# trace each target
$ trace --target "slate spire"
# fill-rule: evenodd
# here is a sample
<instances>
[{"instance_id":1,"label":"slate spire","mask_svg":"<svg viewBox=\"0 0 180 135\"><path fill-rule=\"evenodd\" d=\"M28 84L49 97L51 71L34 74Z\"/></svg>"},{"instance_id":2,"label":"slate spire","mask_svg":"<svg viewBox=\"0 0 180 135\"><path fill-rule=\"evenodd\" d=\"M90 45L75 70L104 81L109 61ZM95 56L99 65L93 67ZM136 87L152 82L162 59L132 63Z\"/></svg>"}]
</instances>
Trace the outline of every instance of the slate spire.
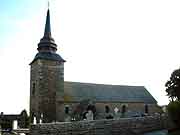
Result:
<instances>
[{"instance_id":1,"label":"slate spire","mask_svg":"<svg viewBox=\"0 0 180 135\"><path fill-rule=\"evenodd\" d=\"M48 8L46 17L46 21L45 25L44 34L39 43L38 44L38 49L37 47L38 52L35 57L33 61L29 64L31 64L38 59L55 60L53 61L65 62L65 61L60 55L56 53L57 49L57 46L53 38L52 39L51 31L50 18L50 14L49 5Z\"/></svg>"},{"instance_id":2,"label":"slate spire","mask_svg":"<svg viewBox=\"0 0 180 135\"><path fill-rule=\"evenodd\" d=\"M50 11L48 7L46 18L46 22L45 24L44 35L42 39L41 39L39 44L38 45L38 51L41 52L56 52L57 50L57 45L55 43L54 39L52 37L51 32L50 17Z\"/></svg>"},{"instance_id":3,"label":"slate spire","mask_svg":"<svg viewBox=\"0 0 180 135\"><path fill-rule=\"evenodd\" d=\"M51 31L50 18L49 7L48 9L46 19L45 29L44 32L44 36L51 36Z\"/></svg>"}]
</instances>

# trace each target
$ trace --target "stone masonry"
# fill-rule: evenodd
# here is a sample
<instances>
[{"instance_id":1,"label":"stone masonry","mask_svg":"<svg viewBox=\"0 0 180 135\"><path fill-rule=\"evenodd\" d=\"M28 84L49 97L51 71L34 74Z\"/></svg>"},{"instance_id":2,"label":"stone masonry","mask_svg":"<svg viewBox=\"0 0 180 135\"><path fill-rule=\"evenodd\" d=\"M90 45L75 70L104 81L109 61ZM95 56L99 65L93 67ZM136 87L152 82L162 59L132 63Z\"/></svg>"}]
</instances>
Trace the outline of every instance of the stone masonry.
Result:
<instances>
[{"instance_id":1,"label":"stone masonry","mask_svg":"<svg viewBox=\"0 0 180 135\"><path fill-rule=\"evenodd\" d=\"M31 117L35 116L39 122L40 117L43 117L43 121L46 122L48 122L57 121L56 112L56 98L57 96L59 100L62 99L63 93L63 88L62 90L64 84L63 71L64 73L63 63L61 63L57 61L42 60L40 59L31 64L31 78L30 97L31 95L30 103L30 107Z\"/></svg>"},{"instance_id":2,"label":"stone masonry","mask_svg":"<svg viewBox=\"0 0 180 135\"><path fill-rule=\"evenodd\" d=\"M114 120L116 119L110 120L106 120L86 121L71 122L57 123L46 123L34 125L31 125L30 131L30 135L140 135L146 132L156 130L168 128L167 117L155 117L149 116L147 117L129 118L125 118Z\"/></svg>"},{"instance_id":3,"label":"stone masonry","mask_svg":"<svg viewBox=\"0 0 180 135\"><path fill-rule=\"evenodd\" d=\"M54 39L52 37L51 33L50 16L50 12L48 8L47 12L45 28L43 37L41 38L37 49L38 51L34 58L30 64L31 68L30 89L30 119L32 124L34 119L38 124L41 120L44 123L58 122L62 122L68 119L75 118L82 120L84 115L88 110L90 106L94 108L93 115L95 119L100 119L104 118L105 108L107 105L110 109L110 113L114 113L114 109L118 108L120 112L131 114L142 113L137 116L139 116L144 113L151 115L158 111L157 102L152 96L145 88L144 86L132 86L110 85L98 84L74 82L64 82L64 62L67 62L57 53L57 46ZM67 107L69 109L68 113L64 112Z\"/></svg>"},{"instance_id":4,"label":"stone masonry","mask_svg":"<svg viewBox=\"0 0 180 135\"><path fill-rule=\"evenodd\" d=\"M45 29L43 38L40 41L37 48L38 52L33 60L30 64L31 68L30 90L30 114L31 124L34 119L36 119L38 124L40 121L40 119L44 122L60 121L60 117L57 117L57 103L56 99L60 100L61 102L64 91L64 64L65 60L58 54L56 53L57 49L57 46L54 40L51 35L50 18L49 8L47 12L47 13Z\"/></svg>"}]
</instances>

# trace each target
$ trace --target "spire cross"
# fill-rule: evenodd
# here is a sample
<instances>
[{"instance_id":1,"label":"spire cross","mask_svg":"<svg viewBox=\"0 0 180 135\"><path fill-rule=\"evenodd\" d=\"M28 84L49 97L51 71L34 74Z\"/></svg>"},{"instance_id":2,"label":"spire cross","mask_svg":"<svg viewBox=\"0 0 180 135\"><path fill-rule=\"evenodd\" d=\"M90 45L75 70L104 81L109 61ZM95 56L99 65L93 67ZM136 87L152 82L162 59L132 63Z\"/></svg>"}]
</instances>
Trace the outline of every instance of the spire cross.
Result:
<instances>
[{"instance_id":1,"label":"spire cross","mask_svg":"<svg viewBox=\"0 0 180 135\"><path fill-rule=\"evenodd\" d=\"M49 0L48 1L48 10L49 8L49 4L50 6L49 1Z\"/></svg>"},{"instance_id":2,"label":"spire cross","mask_svg":"<svg viewBox=\"0 0 180 135\"><path fill-rule=\"evenodd\" d=\"M48 2L48 8L47 12L46 21L45 27L44 36L51 36L51 32L50 19L50 15L49 4L49 0Z\"/></svg>"}]
</instances>

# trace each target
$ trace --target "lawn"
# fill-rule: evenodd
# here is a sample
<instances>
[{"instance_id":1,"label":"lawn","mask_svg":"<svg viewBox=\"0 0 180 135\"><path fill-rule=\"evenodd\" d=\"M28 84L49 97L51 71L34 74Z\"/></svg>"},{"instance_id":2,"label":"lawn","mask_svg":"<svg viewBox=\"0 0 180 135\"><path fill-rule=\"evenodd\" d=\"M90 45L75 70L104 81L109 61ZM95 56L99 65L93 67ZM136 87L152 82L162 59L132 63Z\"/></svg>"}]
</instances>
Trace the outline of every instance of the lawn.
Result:
<instances>
[{"instance_id":1,"label":"lawn","mask_svg":"<svg viewBox=\"0 0 180 135\"><path fill-rule=\"evenodd\" d=\"M180 135L180 130L174 132L167 134L170 135Z\"/></svg>"}]
</instances>

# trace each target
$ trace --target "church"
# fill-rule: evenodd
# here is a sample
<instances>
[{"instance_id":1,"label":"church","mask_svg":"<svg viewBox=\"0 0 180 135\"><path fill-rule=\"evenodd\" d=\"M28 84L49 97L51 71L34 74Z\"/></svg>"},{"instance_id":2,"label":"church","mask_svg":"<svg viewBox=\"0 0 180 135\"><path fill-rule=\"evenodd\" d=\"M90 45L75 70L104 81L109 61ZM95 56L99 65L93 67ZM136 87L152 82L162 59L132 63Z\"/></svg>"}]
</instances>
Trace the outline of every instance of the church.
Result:
<instances>
[{"instance_id":1,"label":"church","mask_svg":"<svg viewBox=\"0 0 180 135\"><path fill-rule=\"evenodd\" d=\"M60 55L56 53L57 49L57 45L51 34L50 15L50 10L48 9L47 13L45 26L44 35L38 44L38 51L36 55L30 64L30 118L32 123L35 116L38 124L41 121L45 123L53 122L57 121L60 122L67 121L67 118L71 118L69 120L84 120L84 113L90 110L93 112L93 119L100 119L104 118L108 114L114 115L114 110L117 113L122 114L126 113L130 115L131 114L152 114L158 111L158 107L157 102L144 86L132 86L118 85L96 84L92 83L70 82L64 81L64 64L66 61Z\"/></svg>"}]
</instances>

